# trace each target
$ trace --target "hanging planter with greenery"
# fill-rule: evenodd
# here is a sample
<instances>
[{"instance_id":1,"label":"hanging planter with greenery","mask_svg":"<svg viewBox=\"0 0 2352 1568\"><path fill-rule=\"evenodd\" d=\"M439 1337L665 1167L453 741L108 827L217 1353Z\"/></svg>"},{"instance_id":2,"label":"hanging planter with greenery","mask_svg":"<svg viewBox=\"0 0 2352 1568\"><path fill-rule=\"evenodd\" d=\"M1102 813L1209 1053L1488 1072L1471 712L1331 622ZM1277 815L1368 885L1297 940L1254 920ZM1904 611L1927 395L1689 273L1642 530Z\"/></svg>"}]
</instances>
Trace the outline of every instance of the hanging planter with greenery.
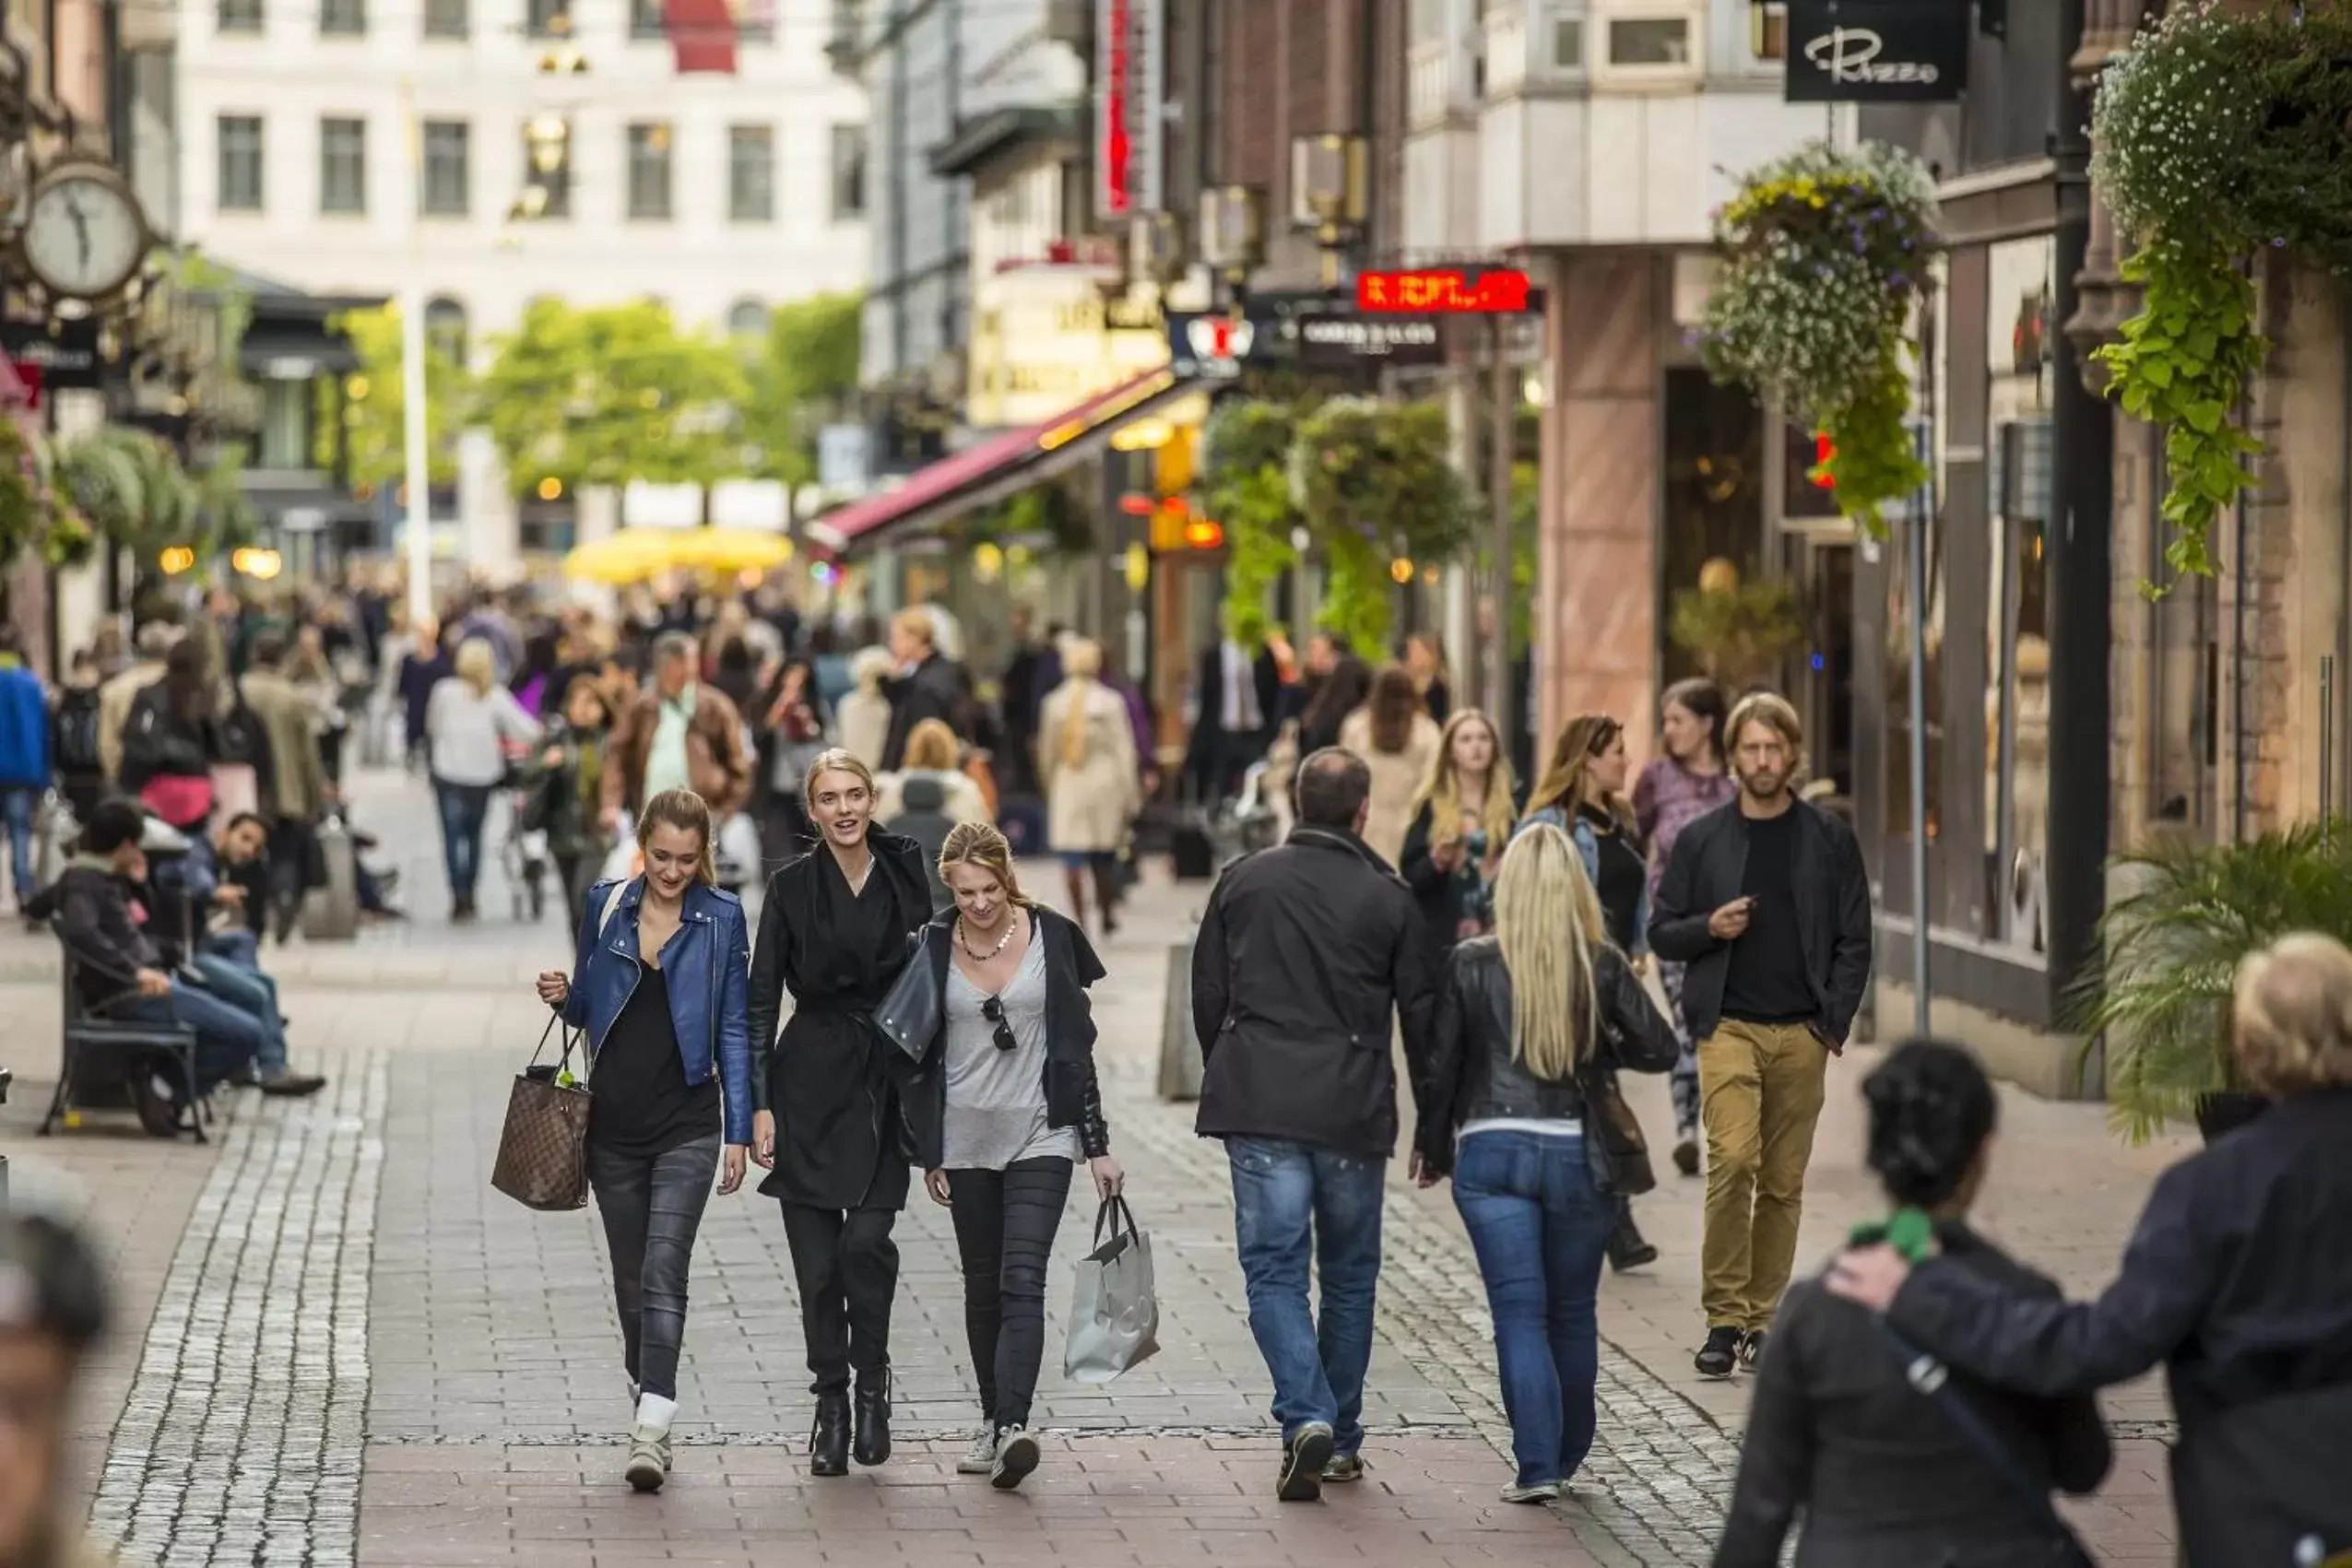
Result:
<instances>
[{"instance_id":1,"label":"hanging planter with greenery","mask_svg":"<svg viewBox=\"0 0 2352 1568\"><path fill-rule=\"evenodd\" d=\"M1937 245L1933 188L1926 170L1909 155L1874 142L1848 152L1816 142L1750 172L1735 196L1715 214L1714 235L1722 268L1697 342L1705 363L1718 381L1739 383L1827 436L1832 453L1810 476L1832 484L1842 513L1873 533L1882 531L1881 508L1916 491L1930 477L1906 422L1911 402L1907 336Z\"/></svg>"},{"instance_id":2,"label":"hanging planter with greenery","mask_svg":"<svg viewBox=\"0 0 2352 1568\"><path fill-rule=\"evenodd\" d=\"M1198 499L1208 516L1223 527L1227 549L1222 619L1225 634L1243 646L1257 646L1272 625L1271 596L1283 575L1297 566L1299 556L1292 536L1302 521L1291 497L1286 467L1296 412L1287 405L1249 398L1229 397L1217 404L1204 428Z\"/></svg>"},{"instance_id":3,"label":"hanging planter with greenery","mask_svg":"<svg viewBox=\"0 0 2352 1568\"><path fill-rule=\"evenodd\" d=\"M2282 3L2249 8L2176 4L2104 73L2095 107L2093 175L2124 235L2138 247L2121 271L2145 290L2139 311L2096 357L2110 373L2110 392L2133 417L2164 427L2168 487L2163 513L2174 531L2166 557L2174 571L2212 575L2211 527L2252 480L2246 461L2263 449L2239 424L2239 412L2269 349L2258 328L2250 257L2262 249L2290 250L2342 274L2352 265L2352 13Z\"/></svg>"},{"instance_id":4,"label":"hanging planter with greenery","mask_svg":"<svg viewBox=\"0 0 2352 1568\"><path fill-rule=\"evenodd\" d=\"M1394 404L1361 397L1334 397L1299 422L1288 464L1291 494L1327 570L1322 623L1369 661L1388 658L1399 560L1423 566L1454 560L1473 543L1478 515L1468 488L1450 462L1445 410L1435 403Z\"/></svg>"}]
</instances>

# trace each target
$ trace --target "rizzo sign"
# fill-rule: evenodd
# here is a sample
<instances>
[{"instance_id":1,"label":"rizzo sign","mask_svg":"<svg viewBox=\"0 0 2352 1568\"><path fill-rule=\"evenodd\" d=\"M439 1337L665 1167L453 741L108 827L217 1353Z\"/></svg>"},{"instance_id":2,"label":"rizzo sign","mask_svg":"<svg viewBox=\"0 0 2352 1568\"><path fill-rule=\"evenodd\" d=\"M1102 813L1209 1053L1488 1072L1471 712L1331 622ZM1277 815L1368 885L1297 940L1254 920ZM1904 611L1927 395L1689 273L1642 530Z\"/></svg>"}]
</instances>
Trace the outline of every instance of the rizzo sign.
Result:
<instances>
[{"instance_id":1,"label":"rizzo sign","mask_svg":"<svg viewBox=\"0 0 2352 1568\"><path fill-rule=\"evenodd\" d=\"M1793 102L1916 102L1956 100L1966 87L1970 37L1967 0L1789 0L1785 99Z\"/></svg>"}]
</instances>

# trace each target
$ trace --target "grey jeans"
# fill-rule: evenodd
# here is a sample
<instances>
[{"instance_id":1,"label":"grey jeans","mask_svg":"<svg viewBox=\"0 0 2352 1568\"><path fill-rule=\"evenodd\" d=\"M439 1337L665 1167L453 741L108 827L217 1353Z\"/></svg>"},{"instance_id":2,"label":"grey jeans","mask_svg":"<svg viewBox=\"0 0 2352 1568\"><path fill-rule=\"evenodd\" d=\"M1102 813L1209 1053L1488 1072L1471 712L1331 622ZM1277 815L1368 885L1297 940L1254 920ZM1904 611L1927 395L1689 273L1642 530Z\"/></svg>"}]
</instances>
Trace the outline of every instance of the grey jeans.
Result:
<instances>
[{"instance_id":1,"label":"grey jeans","mask_svg":"<svg viewBox=\"0 0 2352 1568\"><path fill-rule=\"evenodd\" d=\"M652 1158L612 1153L591 1139L588 1146L589 1177L607 1235L628 1373L643 1393L674 1399L687 1305L690 1262L695 1236L718 1169L722 1134L715 1132Z\"/></svg>"}]
</instances>

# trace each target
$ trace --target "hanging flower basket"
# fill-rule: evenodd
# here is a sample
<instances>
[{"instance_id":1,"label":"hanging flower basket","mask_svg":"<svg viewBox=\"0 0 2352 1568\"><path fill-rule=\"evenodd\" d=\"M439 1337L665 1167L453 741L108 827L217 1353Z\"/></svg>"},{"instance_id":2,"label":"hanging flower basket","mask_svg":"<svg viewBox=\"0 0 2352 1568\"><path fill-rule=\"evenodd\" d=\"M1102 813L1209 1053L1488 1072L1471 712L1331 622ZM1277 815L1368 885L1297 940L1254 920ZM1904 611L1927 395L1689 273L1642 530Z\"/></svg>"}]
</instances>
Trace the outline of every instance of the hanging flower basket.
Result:
<instances>
[{"instance_id":1,"label":"hanging flower basket","mask_svg":"<svg viewBox=\"0 0 2352 1568\"><path fill-rule=\"evenodd\" d=\"M1723 267L1698 340L1704 362L1718 381L1738 383L1827 436L1831 454L1810 476L1831 484L1842 513L1873 532L1882 531L1881 508L1916 491L1929 477L1906 421L1911 405L1906 337L1937 245L1932 183L1915 159L1878 143L1845 152L1817 142L1754 171L1715 218L1714 236Z\"/></svg>"},{"instance_id":2,"label":"hanging flower basket","mask_svg":"<svg viewBox=\"0 0 2352 1568\"><path fill-rule=\"evenodd\" d=\"M2144 289L2140 311L2096 357L2111 374L2108 390L2133 417L2164 427L2168 489L2162 511L2174 531L2166 557L2174 571L2212 575L2211 526L2252 482L2246 460L2263 449L2240 425L2240 410L2269 349L2257 328L2251 256L2263 250L2289 250L2343 275L2352 265L2352 17L2334 7L2288 6L2227 11L2207 4L2180 3L2104 73L2095 107L2093 175L2123 233L2137 248L2121 272Z\"/></svg>"}]
</instances>

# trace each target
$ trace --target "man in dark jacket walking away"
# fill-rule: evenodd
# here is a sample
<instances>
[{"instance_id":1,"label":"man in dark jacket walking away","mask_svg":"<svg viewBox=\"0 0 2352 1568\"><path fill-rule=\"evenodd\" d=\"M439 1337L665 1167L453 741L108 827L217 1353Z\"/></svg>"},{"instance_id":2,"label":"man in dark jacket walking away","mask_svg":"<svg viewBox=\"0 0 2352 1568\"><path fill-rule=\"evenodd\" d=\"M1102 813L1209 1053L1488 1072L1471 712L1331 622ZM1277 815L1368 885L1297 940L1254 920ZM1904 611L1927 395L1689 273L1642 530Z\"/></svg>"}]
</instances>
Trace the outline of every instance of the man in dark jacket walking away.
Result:
<instances>
[{"instance_id":1,"label":"man in dark jacket walking away","mask_svg":"<svg viewBox=\"0 0 2352 1568\"><path fill-rule=\"evenodd\" d=\"M929 608L916 607L901 611L891 622L888 643L898 676L884 685L892 703L892 715L883 750L882 771L894 772L902 768L908 740L915 726L926 719L939 719L967 743L973 738L965 680L958 666L937 650L937 630Z\"/></svg>"},{"instance_id":2,"label":"man in dark jacket walking away","mask_svg":"<svg viewBox=\"0 0 2352 1568\"><path fill-rule=\"evenodd\" d=\"M1205 911L1192 957L1193 1017L1206 1067L1197 1130L1225 1141L1234 1182L1236 1234L1253 1334L1271 1372L1284 1445L1276 1494L1283 1501L1315 1501L1323 1482L1358 1480L1364 1382L1371 1350L1385 1168L1398 1133L1390 1020L1401 1020L1408 1061L1424 1059L1434 999L1418 909L1407 886L1360 838L1371 785L1363 760L1332 748L1307 758L1295 786L1299 823L1283 844L1244 858L1224 872ZM1320 1281L1320 1322L1307 1303L1310 1258Z\"/></svg>"},{"instance_id":3,"label":"man in dark jacket walking away","mask_svg":"<svg viewBox=\"0 0 2352 1568\"><path fill-rule=\"evenodd\" d=\"M1718 1379L1755 1366L1793 1263L1806 1169L1824 1098L1826 1059L1842 1051L1869 979L1872 936L1868 885L1858 844L1846 824L1797 797L1792 785L1802 757L1802 730L1794 710L1778 695L1757 692L1734 707L1725 731L1740 791L1734 801L1690 823L1677 839L1653 907L1649 943L1661 959L1686 963L1683 1004L1697 1050L1708 1176L1702 1249L1702 1300L1708 1333L1695 1360L1697 1372Z\"/></svg>"}]
</instances>

